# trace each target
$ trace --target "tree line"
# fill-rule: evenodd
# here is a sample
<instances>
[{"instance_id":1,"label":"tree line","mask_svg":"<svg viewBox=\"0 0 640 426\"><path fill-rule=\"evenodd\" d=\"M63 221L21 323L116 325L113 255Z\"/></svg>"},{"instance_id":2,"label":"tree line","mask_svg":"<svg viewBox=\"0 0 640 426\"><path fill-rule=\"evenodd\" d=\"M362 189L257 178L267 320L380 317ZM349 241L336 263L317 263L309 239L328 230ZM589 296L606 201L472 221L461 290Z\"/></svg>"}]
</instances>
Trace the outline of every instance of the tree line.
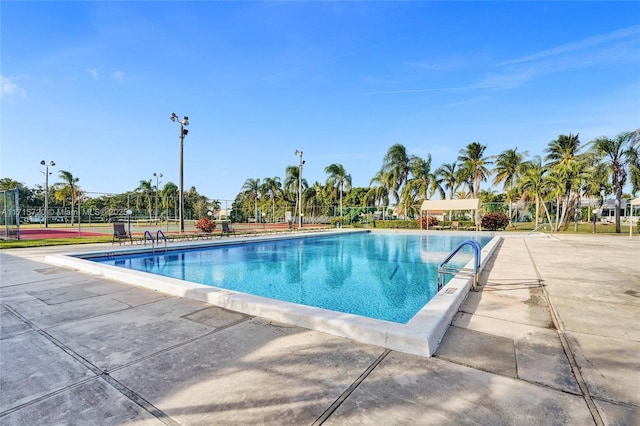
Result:
<instances>
[{"instance_id":1,"label":"tree line","mask_svg":"<svg viewBox=\"0 0 640 426\"><path fill-rule=\"evenodd\" d=\"M585 143L581 142L578 134L560 135L546 145L543 156L532 156L516 147L494 155L487 155L487 144L472 142L460 150L456 161L433 168L431 154L424 157L409 154L403 144L393 144L383 157L380 169L371 179L368 187L352 187L352 177L341 163L329 164L324 170L327 175L325 182L300 181L300 166L294 165L286 167L284 181L279 176L246 179L234 201L230 218L235 221L245 221L252 217L275 222L292 209L295 216L301 210L313 216L341 217L346 214L379 211L384 217L393 206L392 214L409 219L418 216L422 201L436 197L443 199L479 198L483 203L498 202L511 206L515 203L534 203L536 224L542 217L557 230L566 225L580 206L581 197L598 198L614 195L616 208L616 232L620 232L620 208L624 190L628 188L634 197L640 189L640 129L633 131L624 131L612 138L604 136ZM121 194L103 194L94 198L79 186L80 179L69 171L62 170L57 174L60 180L49 187L50 207L70 208L72 222L79 206L95 210L127 207L154 221L157 204L160 220L177 217L178 187L170 181L161 188L156 188L152 179L140 181L136 188ZM184 193L186 218L204 218L208 212L220 210L220 201L206 198L193 187ZM44 188L38 184L33 190L10 178L1 178L0 189L19 189L21 205L35 207L44 205ZM481 188L487 182L499 190ZM300 185L302 189L301 201L298 196Z\"/></svg>"},{"instance_id":2,"label":"tree line","mask_svg":"<svg viewBox=\"0 0 640 426\"><path fill-rule=\"evenodd\" d=\"M102 212L95 218L110 222L109 211L119 211L121 216L123 211L132 210L136 219L147 219L151 221L173 219L178 217L179 204L178 200L179 192L177 185L170 181L165 183L162 187L154 185L153 179L140 180L138 186L131 190L120 194L102 194L96 197L84 191L79 184L80 178L65 170L59 170L58 175L59 181L49 186L49 209L55 211L61 208L65 212L64 219L72 224L78 220L80 205L83 211ZM19 193L20 204L22 208L36 208L44 206L45 190L44 186L38 185L31 190L24 184L9 178L1 178L0 183L0 190L17 189ZM220 201L212 200L199 193L194 186L184 193L185 215L189 218L198 218L206 216L209 211L220 209Z\"/></svg>"},{"instance_id":3,"label":"tree line","mask_svg":"<svg viewBox=\"0 0 640 426\"><path fill-rule=\"evenodd\" d=\"M309 184L304 178L300 183L300 166L286 167L284 181L279 176L246 179L235 200L233 209L238 219L262 216L274 221L293 206L295 213L302 209L313 214L343 214L344 205L355 207L374 206L383 213L393 204L398 215L407 219L417 217L422 201L435 197L447 199L480 198L482 202L506 202L510 209L513 203L534 203L536 224L542 217L557 230L565 226L579 208L582 197L603 199L609 195L614 195L616 210L616 232L620 232L620 208L624 190L628 187L634 197L640 190L640 130L624 131L612 138L603 136L586 143L581 142L578 134L560 135L546 145L543 156L530 157L528 152L512 148L495 155L487 155L487 144L472 142L460 150L456 161L433 168L431 154L424 157L409 154L403 144L394 144L386 152L380 169L371 180L368 188L352 187L352 177L341 163L329 164L324 170L327 175L326 181ZM482 184L487 182L502 192L481 189ZM299 184L302 188L302 198L298 200Z\"/></svg>"}]
</instances>

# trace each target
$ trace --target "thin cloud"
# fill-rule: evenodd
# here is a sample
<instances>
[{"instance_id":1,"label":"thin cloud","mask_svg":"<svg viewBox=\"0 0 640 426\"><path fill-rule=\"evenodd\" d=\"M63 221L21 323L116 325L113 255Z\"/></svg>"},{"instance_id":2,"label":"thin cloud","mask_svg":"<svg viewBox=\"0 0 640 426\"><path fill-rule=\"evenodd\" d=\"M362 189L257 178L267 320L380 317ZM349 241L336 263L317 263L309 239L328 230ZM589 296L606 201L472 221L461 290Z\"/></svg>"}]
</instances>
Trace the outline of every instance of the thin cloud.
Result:
<instances>
[{"instance_id":1,"label":"thin cloud","mask_svg":"<svg viewBox=\"0 0 640 426\"><path fill-rule=\"evenodd\" d=\"M3 75L0 75L0 96L4 98L11 96L19 96L26 97L27 93L25 89L20 86L12 79Z\"/></svg>"},{"instance_id":2,"label":"thin cloud","mask_svg":"<svg viewBox=\"0 0 640 426\"><path fill-rule=\"evenodd\" d=\"M452 87L432 88L409 89L405 90L383 91L364 93L364 95L374 95L397 94L406 94L426 92L438 92L455 91L459 91L474 90L484 88L483 86L477 85L473 85L471 86Z\"/></svg>"},{"instance_id":3,"label":"thin cloud","mask_svg":"<svg viewBox=\"0 0 640 426\"><path fill-rule=\"evenodd\" d=\"M405 62L404 65L416 68L424 69L432 71L437 71L442 72L458 70L463 69L467 65L467 61L462 58L456 57L446 58L437 60L437 62Z\"/></svg>"},{"instance_id":4,"label":"thin cloud","mask_svg":"<svg viewBox=\"0 0 640 426\"><path fill-rule=\"evenodd\" d=\"M391 44L411 38L413 36L405 36L375 44L340 54L321 60L301 65L300 66L278 72L258 79L250 84L277 78L290 74L338 60L361 54L362 53L369 51Z\"/></svg>"},{"instance_id":5,"label":"thin cloud","mask_svg":"<svg viewBox=\"0 0 640 426\"><path fill-rule=\"evenodd\" d=\"M93 69L88 69L87 71L92 77L94 81L97 81L99 79L98 72L97 70Z\"/></svg>"},{"instance_id":6,"label":"thin cloud","mask_svg":"<svg viewBox=\"0 0 640 426\"><path fill-rule=\"evenodd\" d=\"M122 82L124 79L125 74L123 71L119 70L116 70L110 77L119 82Z\"/></svg>"},{"instance_id":7,"label":"thin cloud","mask_svg":"<svg viewBox=\"0 0 640 426\"><path fill-rule=\"evenodd\" d=\"M504 66L534 61L564 54L587 48L591 48L595 46L610 42L627 38L640 34L640 25L634 26L618 30L612 32L591 37L578 41L561 45L556 47L521 57L499 63L498 66Z\"/></svg>"}]
</instances>

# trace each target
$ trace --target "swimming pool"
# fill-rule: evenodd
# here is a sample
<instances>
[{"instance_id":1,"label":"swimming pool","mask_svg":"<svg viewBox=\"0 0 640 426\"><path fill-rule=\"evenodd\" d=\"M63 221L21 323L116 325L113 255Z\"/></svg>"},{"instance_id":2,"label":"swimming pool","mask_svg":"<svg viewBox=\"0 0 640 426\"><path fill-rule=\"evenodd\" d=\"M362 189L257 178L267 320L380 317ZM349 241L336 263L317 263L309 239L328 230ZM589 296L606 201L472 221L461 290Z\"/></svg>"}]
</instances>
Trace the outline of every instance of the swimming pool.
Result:
<instances>
[{"instance_id":1,"label":"swimming pool","mask_svg":"<svg viewBox=\"0 0 640 426\"><path fill-rule=\"evenodd\" d=\"M437 292L436 286L437 266L458 244L470 238L462 235L434 235L353 233L318 237L256 242L247 244L194 248L178 251L95 257L92 261L279 300L377 319L405 323L413 317ZM472 257L472 253L461 252L450 262L452 266L463 267ZM491 236L473 236L481 246L491 241Z\"/></svg>"},{"instance_id":2,"label":"swimming pool","mask_svg":"<svg viewBox=\"0 0 640 426\"><path fill-rule=\"evenodd\" d=\"M47 256L45 260L49 263L74 269L177 296L200 301L238 312L319 331L412 354L432 356L457 310L466 297L473 281L470 275L458 274L438 293L405 323L397 322L270 298L221 287L201 284L181 279L191 267L185 266L176 278L115 266L116 262L128 262L128 255L141 259L147 258L146 263L160 267L159 258L149 256L151 248L129 246L115 249ZM321 264L326 269L344 262L351 264L351 276L355 270L351 252L364 251L361 245L347 251L345 243L353 231L337 230L313 233L233 238L196 243L170 244L167 255L183 255L187 250L214 247L224 251L244 246L250 248L243 256L248 258L249 253L266 264L259 268L263 275L288 275L291 280L298 274L311 276L327 295L333 294L334 289L316 274L314 248L302 255L290 248L302 245L313 248L320 239L330 239L338 235L343 242L331 261ZM481 270L489 260L502 238L488 233L468 233L375 231L370 233L365 231L369 238L368 244L376 249L369 254L367 262L376 260L376 254L386 265L381 276L388 279L373 278L375 290L351 292L341 297L346 300L356 293L364 293L366 300L374 292L382 294L384 302L393 306L397 299L428 291L423 283L405 285L406 291L394 296L387 286L389 278L408 277L406 262L395 261L403 246L419 247L412 262L440 261L448 252L442 245L445 240L459 238L468 239L476 236L493 237L481 250ZM297 260L296 267L275 266L272 260L278 251L267 255L266 247L277 241L287 241L286 250L280 250L280 256ZM380 236L385 235L408 235L392 242L381 243ZM297 280L288 285L298 291L298 295L304 297L306 293L297 289ZM465 265L465 269L473 269L473 260ZM93 262L102 257L107 263ZM214 272L209 272L215 278L221 278ZM428 238L433 234L438 238ZM162 248L158 254L164 255ZM331 300L337 297L324 297Z\"/></svg>"}]
</instances>

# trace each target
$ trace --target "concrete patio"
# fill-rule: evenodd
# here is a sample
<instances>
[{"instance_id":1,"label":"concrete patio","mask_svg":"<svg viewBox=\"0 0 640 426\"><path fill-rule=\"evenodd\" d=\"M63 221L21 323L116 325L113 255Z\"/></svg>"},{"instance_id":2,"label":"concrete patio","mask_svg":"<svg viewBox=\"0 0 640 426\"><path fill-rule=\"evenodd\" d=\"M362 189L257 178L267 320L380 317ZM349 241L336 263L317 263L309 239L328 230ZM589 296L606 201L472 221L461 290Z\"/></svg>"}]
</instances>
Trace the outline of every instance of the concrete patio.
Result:
<instances>
[{"instance_id":1,"label":"concrete patio","mask_svg":"<svg viewBox=\"0 0 640 426\"><path fill-rule=\"evenodd\" d=\"M547 237L507 234L481 278L482 290L469 294L433 358L424 358L226 310L202 303L170 296L44 263L47 254L78 251L78 246L0 250L0 425L53 424L95 425L328 424L497 424L573 424L640 425L640 239L621 236L556 235ZM105 245L82 246L84 250L101 250Z\"/></svg>"}]
</instances>

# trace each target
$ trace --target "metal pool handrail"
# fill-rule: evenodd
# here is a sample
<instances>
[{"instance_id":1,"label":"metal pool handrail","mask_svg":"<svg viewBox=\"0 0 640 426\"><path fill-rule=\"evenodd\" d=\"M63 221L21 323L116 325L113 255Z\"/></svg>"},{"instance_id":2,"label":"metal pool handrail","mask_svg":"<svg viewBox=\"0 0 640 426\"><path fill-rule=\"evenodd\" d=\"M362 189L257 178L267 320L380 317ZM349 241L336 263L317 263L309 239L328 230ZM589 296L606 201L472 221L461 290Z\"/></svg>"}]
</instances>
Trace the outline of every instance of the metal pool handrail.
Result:
<instances>
[{"instance_id":1,"label":"metal pool handrail","mask_svg":"<svg viewBox=\"0 0 640 426\"><path fill-rule=\"evenodd\" d=\"M162 230L159 229L156 233L156 240L159 241L159 236L162 235L162 237L164 240L164 244L165 252L167 252L167 239L165 235Z\"/></svg>"},{"instance_id":2,"label":"metal pool handrail","mask_svg":"<svg viewBox=\"0 0 640 426\"><path fill-rule=\"evenodd\" d=\"M152 245L152 253L156 252L155 251L154 247L155 245L155 241L150 231L148 230L146 230L144 234L143 241L143 242L146 247L147 235L148 235Z\"/></svg>"},{"instance_id":3,"label":"metal pool handrail","mask_svg":"<svg viewBox=\"0 0 640 426\"><path fill-rule=\"evenodd\" d=\"M466 240L458 245L438 266L437 277L437 290L440 291L444 285L445 276L463 271L463 269L455 269L447 267L448 262L466 245L470 245L474 252L474 265L473 274L474 280L473 289L475 289L479 281L479 274L481 259L481 248L479 243L473 240Z\"/></svg>"}]
</instances>

